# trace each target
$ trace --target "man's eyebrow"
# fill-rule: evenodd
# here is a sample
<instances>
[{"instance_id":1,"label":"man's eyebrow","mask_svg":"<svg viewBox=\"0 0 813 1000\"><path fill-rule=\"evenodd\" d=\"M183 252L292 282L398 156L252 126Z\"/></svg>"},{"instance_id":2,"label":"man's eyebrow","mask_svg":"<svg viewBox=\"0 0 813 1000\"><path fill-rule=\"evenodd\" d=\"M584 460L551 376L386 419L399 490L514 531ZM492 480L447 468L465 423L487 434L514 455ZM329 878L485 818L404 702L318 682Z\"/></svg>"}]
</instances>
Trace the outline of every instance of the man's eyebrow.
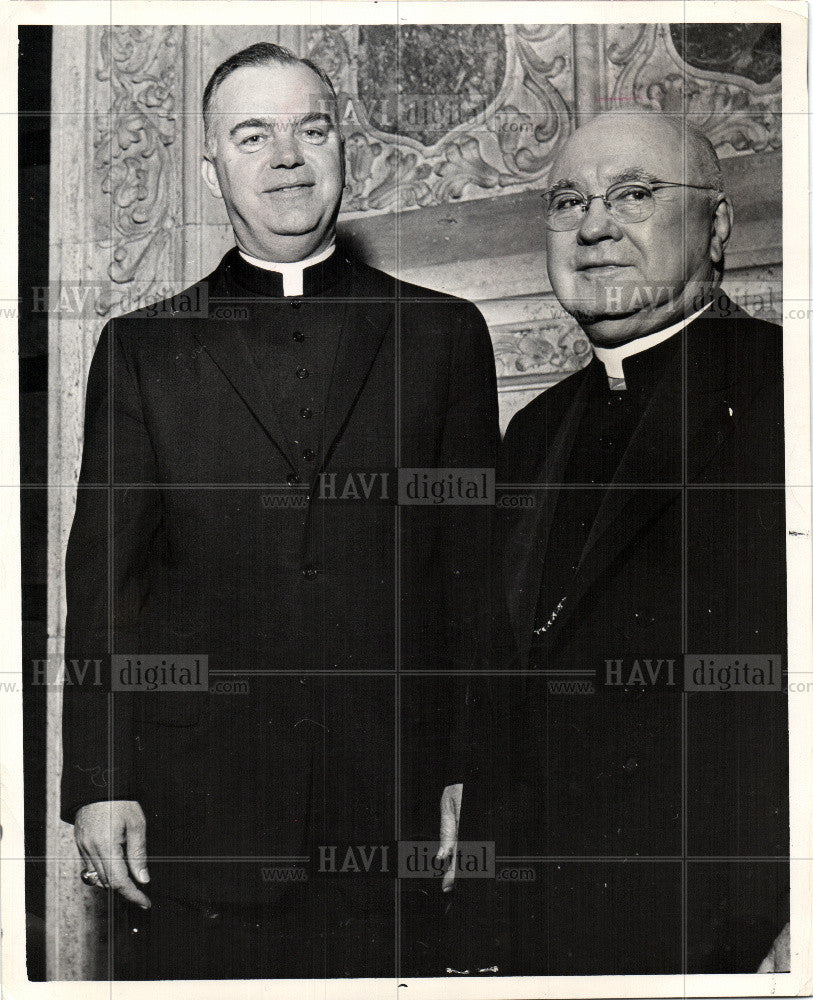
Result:
<instances>
[{"instance_id":1,"label":"man's eyebrow","mask_svg":"<svg viewBox=\"0 0 813 1000\"><path fill-rule=\"evenodd\" d=\"M613 174L608 177L608 184L611 185L618 183L629 181L640 181L653 183L658 178L649 172L637 167L629 167L621 170Z\"/></svg>"},{"instance_id":2,"label":"man's eyebrow","mask_svg":"<svg viewBox=\"0 0 813 1000\"><path fill-rule=\"evenodd\" d=\"M257 129L274 130L279 124L279 118L284 119L286 125L299 125L323 122L332 127L332 118L325 112L312 112L300 116L292 115L281 115L277 118L259 117L249 118L238 123L229 130L229 135L232 137L240 131L247 129Z\"/></svg>"},{"instance_id":3,"label":"man's eyebrow","mask_svg":"<svg viewBox=\"0 0 813 1000\"><path fill-rule=\"evenodd\" d=\"M314 112L303 115L296 120L296 124L303 125L321 122L329 126L333 126L333 121L330 115L325 112Z\"/></svg>"},{"instance_id":4,"label":"man's eyebrow","mask_svg":"<svg viewBox=\"0 0 813 1000\"><path fill-rule=\"evenodd\" d=\"M658 179L656 176L638 167L630 167L619 170L608 176L607 181L609 186L619 183L635 181L640 181L652 183ZM554 193L563 189L581 191L580 183L572 179L559 179L547 189L547 193Z\"/></svg>"},{"instance_id":5,"label":"man's eyebrow","mask_svg":"<svg viewBox=\"0 0 813 1000\"><path fill-rule=\"evenodd\" d=\"M571 189L579 190L578 182L568 179L559 179L547 189L547 193L550 194L562 189L572 190Z\"/></svg>"}]
</instances>

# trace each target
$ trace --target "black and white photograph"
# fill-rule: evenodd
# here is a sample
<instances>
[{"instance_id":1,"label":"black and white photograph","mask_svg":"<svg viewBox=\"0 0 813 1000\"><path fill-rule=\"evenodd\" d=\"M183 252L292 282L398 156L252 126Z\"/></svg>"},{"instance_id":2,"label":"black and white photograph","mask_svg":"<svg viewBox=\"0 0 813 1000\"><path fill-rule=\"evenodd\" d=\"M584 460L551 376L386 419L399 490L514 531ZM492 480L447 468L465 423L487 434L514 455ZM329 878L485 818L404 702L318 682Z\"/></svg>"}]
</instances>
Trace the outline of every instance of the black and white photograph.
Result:
<instances>
[{"instance_id":1,"label":"black and white photograph","mask_svg":"<svg viewBox=\"0 0 813 1000\"><path fill-rule=\"evenodd\" d=\"M7 641L1 678L3 984L9 996L372 997L802 996L810 983L813 719L807 3L532 3L6 2L1 37L8 57L4 146L18 188L3 220L7 278L0 300L5 385L3 582Z\"/></svg>"}]
</instances>

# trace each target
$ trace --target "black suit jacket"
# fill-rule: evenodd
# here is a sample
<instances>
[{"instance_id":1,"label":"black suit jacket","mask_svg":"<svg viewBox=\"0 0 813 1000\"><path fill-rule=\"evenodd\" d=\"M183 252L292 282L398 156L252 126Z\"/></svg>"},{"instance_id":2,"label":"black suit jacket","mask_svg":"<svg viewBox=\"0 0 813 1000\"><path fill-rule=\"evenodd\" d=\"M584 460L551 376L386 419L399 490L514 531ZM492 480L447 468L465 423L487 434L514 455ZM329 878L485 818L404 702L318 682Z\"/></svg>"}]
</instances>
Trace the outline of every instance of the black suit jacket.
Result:
<instances>
[{"instance_id":1,"label":"black suit jacket","mask_svg":"<svg viewBox=\"0 0 813 1000\"><path fill-rule=\"evenodd\" d=\"M548 972L675 972L681 970L681 878L688 883L688 971L754 971L784 921L787 841L787 695L767 692L682 694L682 653L746 659L754 654L786 655L786 617L782 344L780 328L751 318L723 299L676 337L658 347L659 376L611 484L599 484L604 494L561 609L537 609L547 549L565 505L581 505L589 476L580 484L562 482L591 395L605 390L605 369L597 359L530 402L511 422L504 442L498 477L505 483L527 484L536 506L504 514L500 528L505 594L501 634L503 665L523 669L534 664L536 675L507 678L494 685L500 761L509 791L501 837L511 853L574 858L574 864L550 868L549 908L528 923L548 930ZM631 670L646 660L675 660L673 686L663 666L658 683L638 684ZM595 858L653 858L651 863L601 870ZM525 969L537 960L531 944L515 959ZM580 691L554 687L562 681L587 685ZM642 916L645 910L659 915L657 926ZM743 859L739 865L709 859ZM675 864L683 856L704 860Z\"/></svg>"},{"instance_id":2,"label":"black suit jacket","mask_svg":"<svg viewBox=\"0 0 813 1000\"><path fill-rule=\"evenodd\" d=\"M65 685L62 815L68 822L81 804L110 798L139 800L148 817L148 850L153 857L188 858L153 877L153 890L204 897L266 898L269 891L255 869L211 861L194 866L194 858L296 856L310 853L313 844L384 843L394 838L395 665L434 668L468 665L475 655L483 596L471 568L486 546L486 519L473 508L395 507L396 467L493 468L498 440L496 383L490 338L481 314L467 302L397 281L344 255L341 249L307 281L303 299L269 299L259 293L267 279L231 251L211 275L175 299L110 322L102 333L89 374L83 459L76 512L67 552L66 657L109 661L110 654L204 654L221 681L247 680L250 693L140 691L110 694L86 685ZM274 405L273 387L255 367L240 324L273 324L282 310L297 310L298 326L311 338L333 324L339 328L339 347L329 389L320 453L307 469L291 444ZM319 473L335 474L337 490L360 473L375 483L370 499L320 499ZM186 316L179 302L206 303L209 315Z\"/></svg>"}]
</instances>

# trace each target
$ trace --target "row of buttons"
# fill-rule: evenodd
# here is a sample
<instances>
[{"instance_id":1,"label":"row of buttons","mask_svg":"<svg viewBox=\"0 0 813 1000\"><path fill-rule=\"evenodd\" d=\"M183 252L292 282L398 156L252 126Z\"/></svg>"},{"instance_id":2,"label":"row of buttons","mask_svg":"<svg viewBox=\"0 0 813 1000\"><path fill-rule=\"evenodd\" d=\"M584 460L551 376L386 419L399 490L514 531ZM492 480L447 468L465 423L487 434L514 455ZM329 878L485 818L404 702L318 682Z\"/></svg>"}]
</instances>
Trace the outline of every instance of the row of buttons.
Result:
<instances>
[{"instance_id":1,"label":"row of buttons","mask_svg":"<svg viewBox=\"0 0 813 1000\"><path fill-rule=\"evenodd\" d=\"M302 573L305 578L311 580L315 579L318 574L317 568L311 564L309 564L302 568ZM297 485L301 484L301 478L297 473L293 472L287 476L289 485ZM312 411L310 407L304 407L300 409L300 417L304 419L310 419L312 416ZM313 461L316 456L315 452L310 449L306 449L302 454L303 458L308 461ZM304 367L297 370L297 376L301 379L307 378L310 373ZM292 336L295 341L300 342L304 340L304 334L300 331L295 331ZM297 301L291 301L292 308L297 309L301 307L301 302Z\"/></svg>"},{"instance_id":2,"label":"row of buttons","mask_svg":"<svg viewBox=\"0 0 813 1000\"><path fill-rule=\"evenodd\" d=\"M300 485L302 481L301 477L295 472L290 472L287 477L288 484L292 486ZM303 575L309 579L315 578L318 571L311 564L302 569ZM305 419L312 419L312 409L308 406L300 408L300 418ZM312 461L316 458L316 453L311 449L305 449L302 453L303 460ZM296 374L299 379L306 379L311 374L306 367L297 368ZM306 338L302 330L295 330L292 335L294 341L301 342ZM297 309L302 305L300 301L291 301L292 308Z\"/></svg>"}]
</instances>

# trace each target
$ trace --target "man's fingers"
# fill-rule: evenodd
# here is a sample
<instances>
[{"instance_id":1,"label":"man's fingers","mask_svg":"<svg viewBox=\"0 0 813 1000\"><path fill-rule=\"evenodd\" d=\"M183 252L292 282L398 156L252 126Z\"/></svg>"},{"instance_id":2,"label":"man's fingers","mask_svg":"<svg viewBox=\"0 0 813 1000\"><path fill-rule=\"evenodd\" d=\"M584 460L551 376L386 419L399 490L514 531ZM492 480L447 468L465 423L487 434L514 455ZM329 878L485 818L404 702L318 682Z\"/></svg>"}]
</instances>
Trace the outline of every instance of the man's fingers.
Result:
<instances>
[{"instance_id":1,"label":"man's fingers","mask_svg":"<svg viewBox=\"0 0 813 1000\"><path fill-rule=\"evenodd\" d=\"M124 858L120 856L112 859L110 867L110 887L119 893L125 899L147 910L151 905L150 900L136 885L130 878Z\"/></svg>"},{"instance_id":2,"label":"man's fingers","mask_svg":"<svg viewBox=\"0 0 813 1000\"><path fill-rule=\"evenodd\" d=\"M89 867L97 873L102 887L106 889L109 888L109 859L103 860L104 853L95 843L88 846L88 855Z\"/></svg>"},{"instance_id":3,"label":"man's fingers","mask_svg":"<svg viewBox=\"0 0 813 1000\"><path fill-rule=\"evenodd\" d=\"M456 874L456 854L454 851L451 856L451 862L442 880L442 892L449 892L453 887Z\"/></svg>"},{"instance_id":4,"label":"man's fingers","mask_svg":"<svg viewBox=\"0 0 813 1000\"><path fill-rule=\"evenodd\" d=\"M126 825L126 845L127 863L131 874L138 883L147 883L150 879L147 863L146 838L146 821L135 821Z\"/></svg>"},{"instance_id":5,"label":"man's fingers","mask_svg":"<svg viewBox=\"0 0 813 1000\"><path fill-rule=\"evenodd\" d=\"M448 863L442 881L442 892L448 892L453 888L456 872L456 862L460 809L463 788L463 784L454 784L445 787L441 796L440 809L440 845L435 860Z\"/></svg>"},{"instance_id":6,"label":"man's fingers","mask_svg":"<svg viewBox=\"0 0 813 1000\"><path fill-rule=\"evenodd\" d=\"M442 882L442 891L446 892L450 891L454 883L456 872L457 840L444 837L441 842L440 846L434 860L441 862L446 862L445 870Z\"/></svg>"},{"instance_id":7,"label":"man's fingers","mask_svg":"<svg viewBox=\"0 0 813 1000\"><path fill-rule=\"evenodd\" d=\"M98 868L93 861L90 853L81 845L77 841L77 847L83 863L84 870L96 872L99 879L95 886L90 887L97 887L101 885L101 876L98 876Z\"/></svg>"}]
</instances>

